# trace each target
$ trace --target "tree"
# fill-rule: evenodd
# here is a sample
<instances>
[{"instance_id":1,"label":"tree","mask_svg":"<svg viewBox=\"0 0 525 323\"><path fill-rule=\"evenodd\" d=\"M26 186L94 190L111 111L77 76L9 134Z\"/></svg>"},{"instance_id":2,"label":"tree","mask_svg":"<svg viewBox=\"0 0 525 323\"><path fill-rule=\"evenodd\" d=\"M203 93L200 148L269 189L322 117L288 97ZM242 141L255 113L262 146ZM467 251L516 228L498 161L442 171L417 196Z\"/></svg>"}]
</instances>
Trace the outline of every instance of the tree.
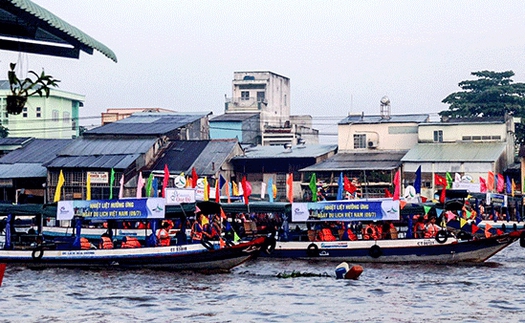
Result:
<instances>
[{"instance_id":1,"label":"tree","mask_svg":"<svg viewBox=\"0 0 525 323\"><path fill-rule=\"evenodd\" d=\"M510 79L515 75L513 71L498 72L490 71L471 72L471 74L479 78L476 80L469 80L463 81L458 84L463 91L453 93L447 96L442 102L450 105L449 109L440 112L439 115L443 117L460 118L502 117L508 114L517 117L525 118L525 83L515 83ZM521 123L516 123L516 143L525 143L525 126Z\"/></svg>"}]
</instances>

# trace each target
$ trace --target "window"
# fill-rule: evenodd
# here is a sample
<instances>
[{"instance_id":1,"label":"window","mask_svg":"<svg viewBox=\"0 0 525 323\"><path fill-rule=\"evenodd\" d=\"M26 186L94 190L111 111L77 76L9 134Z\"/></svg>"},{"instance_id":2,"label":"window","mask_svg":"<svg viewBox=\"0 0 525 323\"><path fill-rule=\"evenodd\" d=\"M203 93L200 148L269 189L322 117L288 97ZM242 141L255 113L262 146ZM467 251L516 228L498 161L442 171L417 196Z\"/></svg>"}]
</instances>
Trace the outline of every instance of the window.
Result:
<instances>
[{"instance_id":1,"label":"window","mask_svg":"<svg viewBox=\"0 0 525 323\"><path fill-rule=\"evenodd\" d=\"M57 122L59 121L59 111L57 110L53 110L52 113L52 121Z\"/></svg>"},{"instance_id":2,"label":"window","mask_svg":"<svg viewBox=\"0 0 525 323\"><path fill-rule=\"evenodd\" d=\"M249 91L241 91L241 100L249 100Z\"/></svg>"},{"instance_id":3,"label":"window","mask_svg":"<svg viewBox=\"0 0 525 323\"><path fill-rule=\"evenodd\" d=\"M37 107L36 110L36 117L39 118L41 117L41 107Z\"/></svg>"},{"instance_id":4,"label":"window","mask_svg":"<svg viewBox=\"0 0 525 323\"><path fill-rule=\"evenodd\" d=\"M27 107L24 107L23 110L22 116L23 118L27 118L28 117L27 112Z\"/></svg>"},{"instance_id":5,"label":"window","mask_svg":"<svg viewBox=\"0 0 525 323\"><path fill-rule=\"evenodd\" d=\"M354 141L354 149L362 149L367 147L366 144L366 134L355 134L353 135Z\"/></svg>"},{"instance_id":6,"label":"window","mask_svg":"<svg viewBox=\"0 0 525 323\"><path fill-rule=\"evenodd\" d=\"M434 131L434 142L443 142L443 131L441 130L438 130Z\"/></svg>"},{"instance_id":7,"label":"window","mask_svg":"<svg viewBox=\"0 0 525 323\"><path fill-rule=\"evenodd\" d=\"M257 92L257 102L263 102L265 99L265 92Z\"/></svg>"},{"instance_id":8,"label":"window","mask_svg":"<svg viewBox=\"0 0 525 323\"><path fill-rule=\"evenodd\" d=\"M63 112L63 122L65 123L69 123L71 121L70 118L70 113L68 112Z\"/></svg>"}]
</instances>

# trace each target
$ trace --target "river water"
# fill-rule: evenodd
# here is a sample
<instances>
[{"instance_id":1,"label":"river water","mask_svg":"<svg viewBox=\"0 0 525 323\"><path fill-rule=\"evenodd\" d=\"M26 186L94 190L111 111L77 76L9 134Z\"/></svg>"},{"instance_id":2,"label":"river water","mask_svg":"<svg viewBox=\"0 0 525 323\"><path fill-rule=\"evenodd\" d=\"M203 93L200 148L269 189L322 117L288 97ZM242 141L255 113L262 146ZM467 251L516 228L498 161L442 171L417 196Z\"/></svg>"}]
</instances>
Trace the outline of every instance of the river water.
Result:
<instances>
[{"instance_id":1,"label":"river water","mask_svg":"<svg viewBox=\"0 0 525 323\"><path fill-rule=\"evenodd\" d=\"M32 270L8 266L0 292L0 322L243 322L495 322L525 322L525 248L520 248L518 241L482 265L393 265L363 264L364 272L358 280L335 280L335 268L339 263L295 261L280 261L260 259L246 263L225 274L210 275L190 273L173 273L144 270L126 271L97 271L62 269ZM277 278L278 273L291 273L293 270L320 275L313 277Z\"/></svg>"}]
</instances>

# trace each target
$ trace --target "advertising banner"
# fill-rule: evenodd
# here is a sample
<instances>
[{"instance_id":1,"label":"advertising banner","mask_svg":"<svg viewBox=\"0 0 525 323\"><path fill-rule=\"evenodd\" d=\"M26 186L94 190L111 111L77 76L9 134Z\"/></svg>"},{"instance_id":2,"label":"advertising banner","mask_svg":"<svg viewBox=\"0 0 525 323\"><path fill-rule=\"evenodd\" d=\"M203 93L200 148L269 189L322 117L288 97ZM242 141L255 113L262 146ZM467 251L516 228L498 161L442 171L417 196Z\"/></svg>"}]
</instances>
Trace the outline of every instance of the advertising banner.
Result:
<instances>
[{"instance_id":1,"label":"advertising banner","mask_svg":"<svg viewBox=\"0 0 525 323\"><path fill-rule=\"evenodd\" d=\"M292 203L292 222L303 222L308 220L331 221L347 221L400 220L400 208L398 200L386 199L368 199L366 200L338 201L309 202L307 203Z\"/></svg>"},{"instance_id":2,"label":"advertising banner","mask_svg":"<svg viewBox=\"0 0 525 323\"><path fill-rule=\"evenodd\" d=\"M184 189L170 188L166 188L165 193L166 191L166 205L179 205L182 203L195 203L196 199L195 189Z\"/></svg>"},{"instance_id":3,"label":"advertising banner","mask_svg":"<svg viewBox=\"0 0 525 323\"><path fill-rule=\"evenodd\" d=\"M143 198L141 199L103 200L79 200L59 201L57 209L57 220L72 220L74 216L79 216L87 219L108 220L161 219L165 217L165 198Z\"/></svg>"}]
</instances>

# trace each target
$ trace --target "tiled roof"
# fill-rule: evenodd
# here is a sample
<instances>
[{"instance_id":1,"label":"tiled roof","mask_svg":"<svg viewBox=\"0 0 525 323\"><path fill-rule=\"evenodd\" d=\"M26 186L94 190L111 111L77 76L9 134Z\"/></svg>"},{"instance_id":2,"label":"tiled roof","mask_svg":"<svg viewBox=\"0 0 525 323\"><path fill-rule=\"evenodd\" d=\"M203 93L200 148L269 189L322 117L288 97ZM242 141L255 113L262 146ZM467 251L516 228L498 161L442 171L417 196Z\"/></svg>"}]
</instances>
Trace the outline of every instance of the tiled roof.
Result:
<instances>
[{"instance_id":1,"label":"tiled roof","mask_svg":"<svg viewBox=\"0 0 525 323\"><path fill-rule=\"evenodd\" d=\"M401 165L401 158L408 152L404 150L402 151L381 151L367 152L345 153L338 153L330 158L320 163L302 169L299 171L339 171L362 170L389 170L397 168Z\"/></svg>"}]
</instances>

